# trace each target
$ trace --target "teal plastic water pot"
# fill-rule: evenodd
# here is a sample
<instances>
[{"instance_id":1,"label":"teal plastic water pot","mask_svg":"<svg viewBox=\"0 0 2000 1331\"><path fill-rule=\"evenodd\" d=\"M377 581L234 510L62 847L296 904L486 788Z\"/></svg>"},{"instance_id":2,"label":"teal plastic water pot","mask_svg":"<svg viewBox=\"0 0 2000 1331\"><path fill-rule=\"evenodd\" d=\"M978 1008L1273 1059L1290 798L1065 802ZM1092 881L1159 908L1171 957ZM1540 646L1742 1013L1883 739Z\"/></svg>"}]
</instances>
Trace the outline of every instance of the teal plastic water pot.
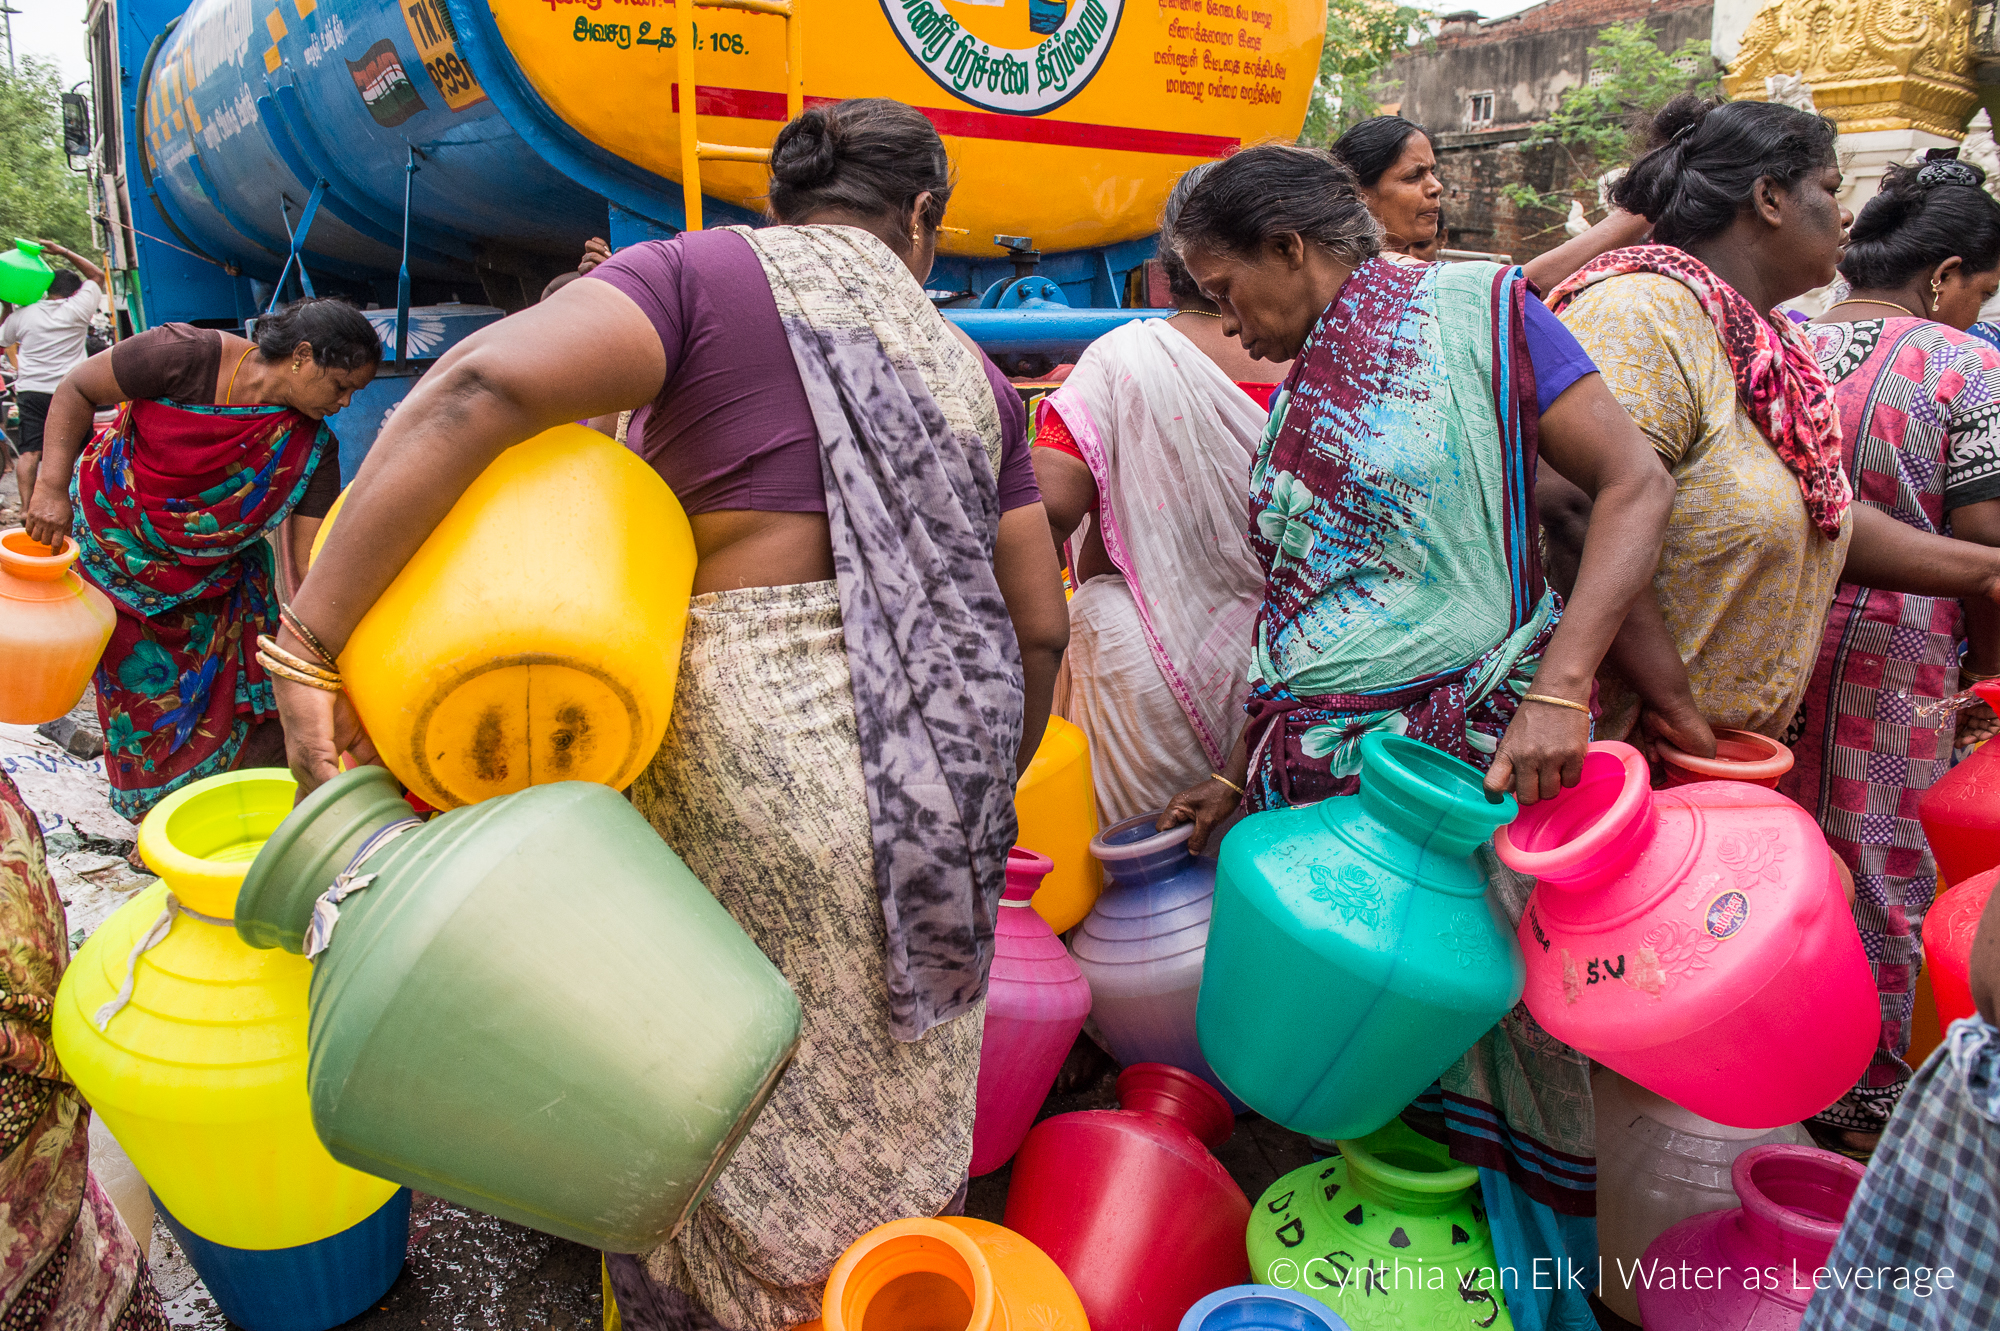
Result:
<instances>
[{"instance_id":1,"label":"teal plastic water pot","mask_svg":"<svg viewBox=\"0 0 2000 1331\"><path fill-rule=\"evenodd\" d=\"M53 270L41 258L42 246L32 241L16 238L12 248L0 252L0 301L18 305L26 305L42 299L53 281Z\"/></svg>"},{"instance_id":2,"label":"teal plastic water pot","mask_svg":"<svg viewBox=\"0 0 2000 1331\"><path fill-rule=\"evenodd\" d=\"M1421 743L1377 732L1363 737L1360 793L1300 808L1253 813L1224 839L1196 1018L1201 1050L1226 1085L1255 1110L1295 1131L1322 1138L1360 1138L1385 1125L1519 999L1524 966L1511 930L1488 901L1486 878L1471 857L1475 848L1518 812L1512 796L1488 803L1477 769Z\"/></svg>"},{"instance_id":3,"label":"teal plastic water pot","mask_svg":"<svg viewBox=\"0 0 2000 1331\"><path fill-rule=\"evenodd\" d=\"M648 1251L678 1230L768 1098L799 1040L800 1006L785 979L623 796L599 783L567 782L532 787L415 823L388 772L370 766L343 774L313 794L278 827L253 865L236 904L236 930L252 946L310 952L323 936L311 983L308 1080L315 1130L335 1159L383 1178L609 1252ZM335 906L323 899L340 875L348 892Z\"/></svg>"}]
</instances>

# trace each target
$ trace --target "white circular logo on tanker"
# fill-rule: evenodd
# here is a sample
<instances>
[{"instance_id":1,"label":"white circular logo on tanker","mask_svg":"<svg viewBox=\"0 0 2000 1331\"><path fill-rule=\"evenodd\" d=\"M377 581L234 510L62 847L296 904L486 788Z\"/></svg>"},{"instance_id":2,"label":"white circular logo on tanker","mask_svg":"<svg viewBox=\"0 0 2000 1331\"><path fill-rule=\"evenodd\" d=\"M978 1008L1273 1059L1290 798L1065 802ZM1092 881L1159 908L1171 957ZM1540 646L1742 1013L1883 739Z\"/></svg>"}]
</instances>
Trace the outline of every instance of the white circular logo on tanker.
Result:
<instances>
[{"instance_id":1,"label":"white circular logo on tanker","mask_svg":"<svg viewBox=\"0 0 2000 1331\"><path fill-rule=\"evenodd\" d=\"M986 110L1008 114L1037 115L1055 109L1082 90L1099 69L1113 42L1125 0L1029 0L1032 27L1050 33L1039 44L1024 48L1001 48L980 39L943 8L943 0L881 0L882 7L903 46L937 83L961 99Z\"/></svg>"}]
</instances>

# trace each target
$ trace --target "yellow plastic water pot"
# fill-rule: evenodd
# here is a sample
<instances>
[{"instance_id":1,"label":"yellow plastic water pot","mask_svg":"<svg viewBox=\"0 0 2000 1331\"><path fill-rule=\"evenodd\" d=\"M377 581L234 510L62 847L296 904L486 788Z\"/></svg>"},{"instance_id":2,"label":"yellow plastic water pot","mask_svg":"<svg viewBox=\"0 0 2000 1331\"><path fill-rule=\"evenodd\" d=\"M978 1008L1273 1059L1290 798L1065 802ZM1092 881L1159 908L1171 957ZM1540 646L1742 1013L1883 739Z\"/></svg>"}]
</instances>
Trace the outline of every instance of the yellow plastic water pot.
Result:
<instances>
[{"instance_id":1,"label":"yellow plastic water pot","mask_svg":"<svg viewBox=\"0 0 2000 1331\"><path fill-rule=\"evenodd\" d=\"M62 1065L165 1207L186 1228L214 1244L253 1251L292 1248L339 1234L380 1211L398 1187L335 1162L315 1136L307 1093L307 1002L312 963L290 952L253 949L239 940L231 919L238 889L259 848L293 807L295 784L284 771L252 769L210 777L167 796L146 818L138 835L141 853L162 880L117 911L80 949L60 984L52 1027ZM135 949L160 922L170 890L185 909L171 913L164 938L132 960ZM131 997L100 1029L96 1017L123 987L131 964Z\"/></svg>"},{"instance_id":2,"label":"yellow plastic water pot","mask_svg":"<svg viewBox=\"0 0 2000 1331\"><path fill-rule=\"evenodd\" d=\"M1090 843L1099 831L1086 735L1078 726L1052 714L1037 752L1017 785L1015 804L1019 826L1016 844L1049 857L1055 866L1032 898L1032 905L1058 935L1085 919L1102 889L1101 867L1090 852Z\"/></svg>"},{"instance_id":3,"label":"yellow plastic water pot","mask_svg":"<svg viewBox=\"0 0 2000 1331\"><path fill-rule=\"evenodd\" d=\"M507 450L473 483L355 629L338 659L348 693L387 767L427 803L444 810L555 781L586 780L624 789L650 761L668 725L696 559L690 523L671 491L650 467L600 432L565 424ZM321 543L336 524L345 493L321 531Z\"/></svg>"}]
</instances>

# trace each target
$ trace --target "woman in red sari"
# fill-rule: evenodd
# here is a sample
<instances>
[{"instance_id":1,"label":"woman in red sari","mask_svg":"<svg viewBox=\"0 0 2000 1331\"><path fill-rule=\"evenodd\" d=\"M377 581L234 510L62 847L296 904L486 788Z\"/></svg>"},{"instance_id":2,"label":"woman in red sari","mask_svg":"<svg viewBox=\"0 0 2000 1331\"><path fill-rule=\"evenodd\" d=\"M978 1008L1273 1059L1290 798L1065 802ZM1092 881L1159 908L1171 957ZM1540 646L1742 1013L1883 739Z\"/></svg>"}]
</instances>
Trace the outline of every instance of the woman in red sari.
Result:
<instances>
[{"instance_id":1,"label":"woman in red sari","mask_svg":"<svg viewBox=\"0 0 2000 1331\"><path fill-rule=\"evenodd\" d=\"M284 745L271 686L256 656L255 637L279 629L279 590L268 536L278 532L290 566L338 494L337 446L324 418L337 412L374 376L381 354L379 338L362 313L338 300L306 299L257 321L256 340L182 324L164 324L87 360L64 379L50 405L43 462L25 520L31 538L49 545L72 533L81 547L80 570L112 599L119 620L94 678L114 809L135 822L171 791L202 777L243 766L283 765ZM125 403L116 423L84 444L96 408Z\"/></svg>"}]
</instances>

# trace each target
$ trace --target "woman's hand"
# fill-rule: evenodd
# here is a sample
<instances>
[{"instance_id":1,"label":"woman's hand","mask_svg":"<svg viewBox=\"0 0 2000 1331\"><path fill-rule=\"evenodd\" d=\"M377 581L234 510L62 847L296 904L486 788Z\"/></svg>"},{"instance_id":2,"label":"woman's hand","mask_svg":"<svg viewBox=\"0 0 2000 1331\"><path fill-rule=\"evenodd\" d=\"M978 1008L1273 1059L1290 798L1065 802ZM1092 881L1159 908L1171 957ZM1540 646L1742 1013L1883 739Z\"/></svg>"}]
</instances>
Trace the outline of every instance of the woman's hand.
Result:
<instances>
[{"instance_id":1,"label":"woman's hand","mask_svg":"<svg viewBox=\"0 0 2000 1331\"><path fill-rule=\"evenodd\" d=\"M1563 787L1577 784L1589 740L1590 722L1589 714L1544 703L1522 702L1503 736L1483 784L1490 799L1512 790L1520 804L1527 805L1555 796Z\"/></svg>"},{"instance_id":2,"label":"woman's hand","mask_svg":"<svg viewBox=\"0 0 2000 1331\"><path fill-rule=\"evenodd\" d=\"M1233 814L1243 798L1242 793L1218 778L1212 777L1173 797L1156 823L1156 830L1163 831L1190 822L1195 826L1188 843L1190 854L1200 855L1212 830Z\"/></svg>"},{"instance_id":3,"label":"woman's hand","mask_svg":"<svg viewBox=\"0 0 2000 1331\"><path fill-rule=\"evenodd\" d=\"M38 484L24 516L24 523L31 540L59 551L72 530L73 510L68 495L61 493L49 494Z\"/></svg>"},{"instance_id":4,"label":"woman's hand","mask_svg":"<svg viewBox=\"0 0 2000 1331\"><path fill-rule=\"evenodd\" d=\"M346 694L327 691L273 677L271 681L285 735L288 765L298 783L298 796L301 800L339 773L341 753L346 752L359 763L380 765L380 759Z\"/></svg>"},{"instance_id":5,"label":"woman's hand","mask_svg":"<svg viewBox=\"0 0 2000 1331\"><path fill-rule=\"evenodd\" d=\"M1649 703L1643 706L1633 738L1642 741L1638 744L1650 761L1657 756L1657 745L1664 743L1684 753L1700 758L1713 758L1717 750L1713 729L1695 707L1690 696L1664 705Z\"/></svg>"}]
</instances>

